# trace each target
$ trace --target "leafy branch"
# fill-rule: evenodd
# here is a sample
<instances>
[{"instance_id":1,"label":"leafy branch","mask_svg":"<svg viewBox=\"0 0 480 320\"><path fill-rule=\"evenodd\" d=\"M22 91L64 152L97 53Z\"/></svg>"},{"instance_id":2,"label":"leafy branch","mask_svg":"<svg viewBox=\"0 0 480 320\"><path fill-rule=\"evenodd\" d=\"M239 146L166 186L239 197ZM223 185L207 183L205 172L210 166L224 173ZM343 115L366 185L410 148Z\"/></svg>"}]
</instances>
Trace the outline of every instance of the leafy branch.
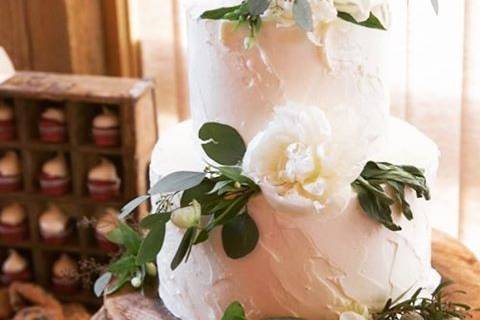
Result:
<instances>
[{"instance_id":1,"label":"leafy branch","mask_svg":"<svg viewBox=\"0 0 480 320\"><path fill-rule=\"evenodd\" d=\"M373 219L382 224L389 229L393 231L397 231L402 230L400 226L394 223L392 215L391 206L397 204L404 216L409 220L413 220L413 214L410 206L405 197L405 190L408 186L416 192L417 198L424 198L430 201L430 193L423 171L413 166L398 166L384 162L376 162L370 161L366 165L358 178L352 184L353 190L357 193L360 204L363 210ZM384 188L389 187L390 193Z\"/></svg>"},{"instance_id":2,"label":"leafy branch","mask_svg":"<svg viewBox=\"0 0 480 320\"><path fill-rule=\"evenodd\" d=\"M465 304L447 301L448 295L444 290L453 283L450 282L444 282L437 287L430 297L421 297L420 295L424 289L419 289L408 299L399 302L395 302L391 299L389 299L381 312L375 313L373 315L373 320L386 320L411 319L421 320L440 319L464 319L470 316L471 307ZM457 291L453 293L465 294L463 291Z\"/></svg>"},{"instance_id":3,"label":"leafy branch","mask_svg":"<svg viewBox=\"0 0 480 320\"><path fill-rule=\"evenodd\" d=\"M247 255L255 248L259 238L259 233L255 221L248 213L247 204L250 198L261 191L259 187L249 178L243 175L240 165L246 151L245 143L236 130L229 126L212 122L204 124L199 131L199 137L203 142L202 146L208 157L217 163L207 166L203 172L182 171L169 174L160 179L147 193L132 200L122 208L119 218L124 220L139 206L153 196L160 195L155 211L140 222L140 227L148 231L145 235L138 233L123 222L109 235L108 239L125 247L125 251L121 258L110 265L108 272L100 277L95 286L97 294L114 292L130 281L134 285L140 286L148 273L148 268L152 269L157 255L162 249L166 231L166 225L169 221L185 231L183 237L171 262L171 270L176 269L183 261L187 261L193 246L207 241L211 232L218 227L222 227L222 242L226 255L233 259L239 259Z\"/></svg>"}]
</instances>

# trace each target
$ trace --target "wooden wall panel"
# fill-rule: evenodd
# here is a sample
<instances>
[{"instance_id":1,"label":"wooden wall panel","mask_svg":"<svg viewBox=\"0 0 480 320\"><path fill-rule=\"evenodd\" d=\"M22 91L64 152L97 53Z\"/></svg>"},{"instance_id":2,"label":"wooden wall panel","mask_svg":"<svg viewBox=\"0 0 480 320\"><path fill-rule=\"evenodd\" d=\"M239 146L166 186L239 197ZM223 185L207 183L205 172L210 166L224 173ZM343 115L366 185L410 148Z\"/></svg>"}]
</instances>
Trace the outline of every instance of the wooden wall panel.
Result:
<instances>
[{"instance_id":1,"label":"wooden wall panel","mask_svg":"<svg viewBox=\"0 0 480 320\"><path fill-rule=\"evenodd\" d=\"M31 67L29 41L26 23L25 10L25 0L2 0L0 3L0 44L6 51L12 59L14 66L18 69L30 69Z\"/></svg>"}]
</instances>

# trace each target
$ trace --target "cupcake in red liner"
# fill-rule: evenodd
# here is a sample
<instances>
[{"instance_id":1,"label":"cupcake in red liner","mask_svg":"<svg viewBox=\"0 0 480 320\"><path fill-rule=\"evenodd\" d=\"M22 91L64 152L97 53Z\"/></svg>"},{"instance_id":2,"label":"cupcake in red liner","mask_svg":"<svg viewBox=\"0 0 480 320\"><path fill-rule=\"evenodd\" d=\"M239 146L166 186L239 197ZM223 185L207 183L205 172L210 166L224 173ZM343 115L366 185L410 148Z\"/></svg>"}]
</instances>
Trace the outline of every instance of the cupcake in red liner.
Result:
<instances>
[{"instance_id":1,"label":"cupcake in red liner","mask_svg":"<svg viewBox=\"0 0 480 320\"><path fill-rule=\"evenodd\" d=\"M50 245L61 245L67 242L72 230L69 224L69 220L67 216L61 211L61 209L54 205L50 205L48 209L41 214L39 221L40 234L44 242Z\"/></svg>"},{"instance_id":2,"label":"cupcake in red liner","mask_svg":"<svg viewBox=\"0 0 480 320\"><path fill-rule=\"evenodd\" d=\"M79 270L77 265L73 259L66 254L62 254L60 258L54 263L52 270L52 288L56 293L65 294L69 294L69 295L77 293L80 289L81 283L80 284Z\"/></svg>"},{"instance_id":3,"label":"cupcake in red liner","mask_svg":"<svg viewBox=\"0 0 480 320\"><path fill-rule=\"evenodd\" d=\"M0 141L10 141L16 139L16 127L14 115L14 111L12 107L4 103L0 102Z\"/></svg>"},{"instance_id":4,"label":"cupcake in red liner","mask_svg":"<svg viewBox=\"0 0 480 320\"><path fill-rule=\"evenodd\" d=\"M118 175L114 164L110 161L104 158L102 158L100 163L91 169L88 174L88 178L87 185L89 192L90 196L94 199L100 201L106 201L111 200L115 198L119 195L120 185L120 179Z\"/></svg>"},{"instance_id":5,"label":"cupcake in red liner","mask_svg":"<svg viewBox=\"0 0 480 320\"><path fill-rule=\"evenodd\" d=\"M119 120L117 115L110 111L105 108L102 114L98 115L94 118L92 128L92 133L93 139L95 144L99 146L118 146L120 143L120 137Z\"/></svg>"},{"instance_id":6,"label":"cupcake in red liner","mask_svg":"<svg viewBox=\"0 0 480 320\"><path fill-rule=\"evenodd\" d=\"M67 133L66 118L64 110L59 109L55 108L47 108L42 114L40 119L39 126L40 139L45 142L52 143L63 143L67 141Z\"/></svg>"},{"instance_id":7,"label":"cupcake in red liner","mask_svg":"<svg viewBox=\"0 0 480 320\"><path fill-rule=\"evenodd\" d=\"M22 186L22 172L21 167L20 160L16 152L12 151L7 151L4 155L0 160L0 192L12 192L19 191Z\"/></svg>"},{"instance_id":8,"label":"cupcake in red liner","mask_svg":"<svg viewBox=\"0 0 480 320\"><path fill-rule=\"evenodd\" d=\"M65 194L70 191L70 177L68 167L65 158L63 154L59 154L59 155L48 161L42 166L42 170L40 174L40 184L41 192L48 195L55 196L60 196Z\"/></svg>"},{"instance_id":9,"label":"cupcake in red liner","mask_svg":"<svg viewBox=\"0 0 480 320\"><path fill-rule=\"evenodd\" d=\"M23 241L28 238L28 226L26 217L26 213L24 207L17 203L13 203L1 209L0 216L0 237L4 242L14 243Z\"/></svg>"},{"instance_id":10,"label":"cupcake in red liner","mask_svg":"<svg viewBox=\"0 0 480 320\"><path fill-rule=\"evenodd\" d=\"M32 276L27 260L23 257L15 250L11 250L8 257L4 262L2 268L2 274L1 276L3 285L9 285L14 282L26 282L31 280Z\"/></svg>"},{"instance_id":11,"label":"cupcake in red liner","mask_svg":"<svg viewBox=\"0 0 480 320\"><path fill-rule=\"evenodd\" d=\"M95 237L97 241L98 246L104 251L110 253L116 253L119 249L118 245L108 240L107 236L110 232L118 227L118 211L112 208L108 208L100 217L97 222L95 228Z\"/></svg>"}]
</instances>

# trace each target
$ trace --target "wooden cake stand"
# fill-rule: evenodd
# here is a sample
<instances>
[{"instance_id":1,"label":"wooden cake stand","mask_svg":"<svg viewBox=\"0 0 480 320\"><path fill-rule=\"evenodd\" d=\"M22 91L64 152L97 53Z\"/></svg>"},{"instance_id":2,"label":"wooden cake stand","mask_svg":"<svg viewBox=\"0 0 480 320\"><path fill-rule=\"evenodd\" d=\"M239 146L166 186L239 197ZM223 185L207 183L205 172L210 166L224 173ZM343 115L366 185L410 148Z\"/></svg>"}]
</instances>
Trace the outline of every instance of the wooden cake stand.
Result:
<instances>
[{"instance_id":1,"label":"wooden cake stand","mask_svg":"<svg viewBox=\"0 0 480 320\"><path fill-rule=\"evenodd\" d=\"M475 308L480 307L480 262L466 247L457 240L445 234L434 230L432 243L433 249L433 265L438 272L446 279L452 280L455 284L448 289L452 291L461 290L466 291L466 295L452 294L452 300L465 303ZM147 320L175 320L162 305L158 297L146 297L137 292L133 292L127 289L117 294L109 297L104 300L104 306L91 320L104 320L108 319L123 320L134 320L138 319ZM480 312L473 315L473 320L480 320Z\"/></svg>"}]
</instances>

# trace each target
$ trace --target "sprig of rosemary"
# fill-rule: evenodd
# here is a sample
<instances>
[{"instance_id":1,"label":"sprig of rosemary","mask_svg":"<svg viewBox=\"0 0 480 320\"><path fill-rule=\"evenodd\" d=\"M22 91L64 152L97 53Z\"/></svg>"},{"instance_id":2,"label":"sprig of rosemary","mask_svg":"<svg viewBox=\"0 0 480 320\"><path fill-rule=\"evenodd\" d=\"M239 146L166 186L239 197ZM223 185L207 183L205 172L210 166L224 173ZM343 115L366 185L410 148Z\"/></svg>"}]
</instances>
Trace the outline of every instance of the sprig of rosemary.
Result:
<instances>
[{"instance_id":1,"label":"sprig of rosemary","mask_svg":"<svg viewBox=\"0 0 480 320\"><path fill-rule=\"evenodd\" d=\"M250 198L261 191L259 186L251 179L243 175L240 165L246 151L245 143L237 131L229 126L212 122L204 124L199 131L199 137L203 142L202 146L208 157L217 163L207 166L203 172L182 171L169 174L160 179L147 193L132 200L122 208L120 218L125 219L139 206L153 196L161 195L153 214L149 215L140 222L140 227L148 231L145 235L134 230L124 223L108 235L108 239L123 246L125 251L121 258L110 265L107 272L98 279L94 289L97 294L114 292L130 281L133 286L141 286L149 269L153 269L156 257L162 249L166 231L166 224L170 222L186 230L171 263L171 270L176 269L182 262L187 261L193 246L207 241L211 232L218 227L222 227L222 242L226 255L233 259L242 258L254 250L259 239L259 233L255 222L248 212L247 205Z\"/></svg>"},{"instance_id":2,"label":"sprig of rosemary","mask_svg":"<svg viewBox=\"0 0 480 320\"><path fill-rule=\"evenodd\" d=\"M382 311L373 314L373 320L398 320L402 319L423 320L435 320L464 319L470 316L471 307L462 303L447 301L448 295L444 290L453 283L450 282L444 282L437 287L430 297L421 297L420 295L424 289L419 289L408 299L396 303L389 299L384 307ZM466 294L462 291L455 291L454 293Z\"/></svg>"},{"instance_id":3,"label":"sprig of rosemary","mask_svg":"<svg viewBox=\"0 0 480 320\"><path fill-rule=\"evenodd\" d=\"M380 223L392 231L398 231L402 228L393 221L391 206L397 204L404 216L409 220L413 220L413 214L409 204L405 197L405 191L407 187L415 191L418 198L424 198L430 201L430 193L423 170L417 168L413 166L399 166L384 162L376 162L370 161L365 166L359 177L352 184L352 188L357 194L361 206L368 216ZM389 188L388 192L386 187Z\"/></svg>"}]
</instances>

